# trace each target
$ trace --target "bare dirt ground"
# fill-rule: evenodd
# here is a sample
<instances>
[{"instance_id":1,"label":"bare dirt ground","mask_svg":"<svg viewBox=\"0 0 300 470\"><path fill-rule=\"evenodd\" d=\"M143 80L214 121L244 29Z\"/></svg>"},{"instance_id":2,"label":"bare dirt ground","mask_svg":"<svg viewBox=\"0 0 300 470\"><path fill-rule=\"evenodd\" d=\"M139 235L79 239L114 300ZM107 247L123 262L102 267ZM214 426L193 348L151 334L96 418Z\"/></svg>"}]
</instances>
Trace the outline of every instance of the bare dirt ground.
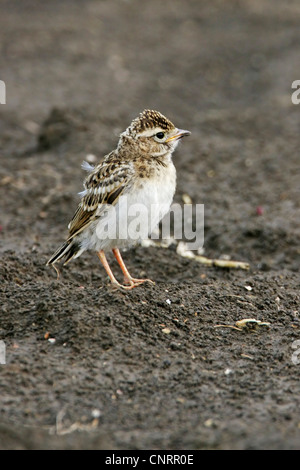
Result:
<instances>
[{"instance_id":1,"label":"bare dirt ground","mask_svg":"<svg viewBox=\"0 0 300 470\"><path fill-rule=\"evenodd\" d=\"M294 341L300 340L299 295L299 242L300 238L299 169L300 106L291 104L292 82L299 78L300 32L300 3L261 0L229 1L124 1L1 1L0 25L0 79L6 82L7 103L0 106L1 295L0 338L6 344L6 364L0 365L0 449L300 449L300 367ZM76 207L84 173L79 166L89 153L100 159L117 144L118 135L143 108L159 109L180 127L192 130L192 135L181 144L173 158L179 175L175 202L182 202L182 194L189 194L194 203L205 204L205 257L214 258L228 257L251 264L249 271L211 267L178 256L173 245L167 249L138 247L123 254L130 269L136 276L146 275L156 281L156 286L145 285L130 292L113 292L95 254L88 253L64 268L58 282L54 271L44 264L66 235L68 223ZM271 324L252 332L227 327L244 318L254 318Z\"/></svg>"}]
</instances>

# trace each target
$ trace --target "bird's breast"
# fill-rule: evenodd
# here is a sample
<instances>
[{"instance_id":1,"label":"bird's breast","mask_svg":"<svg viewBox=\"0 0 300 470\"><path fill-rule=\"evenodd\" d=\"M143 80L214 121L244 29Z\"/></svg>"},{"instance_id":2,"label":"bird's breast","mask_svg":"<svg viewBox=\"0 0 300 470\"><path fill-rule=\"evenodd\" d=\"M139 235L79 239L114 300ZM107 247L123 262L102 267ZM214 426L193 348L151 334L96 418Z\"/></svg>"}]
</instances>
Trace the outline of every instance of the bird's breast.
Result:
<instances>
[{"instance_id":1,"label":"bird's breast","mask_svg":"<svg viewBox=\"0 0 300 470\"><path fill-rule=\"evenodd\" d=\"M143 178L139 178L136 182L134 191L136 199L142 204L146 206L157 205L165 205L169 208L173 200L176 187L176 170L171 160L166 167L161 165L152 172L151 176Z\"/></svg>"},{"instance_id":2,"label":"bird's breast","mask_svg":"<svg viewBox=\"0 0 300 470\"><path fill-rule=\"evenodd\" d=\"M129 186L119 198L115 206L109 206L105 218L101 217L93 229L95 240L94 244L97 248L102 249L112 246L124 247L129 243L134 242L140 239L146 239L155 229L161 220L168 212L172 203L176 186L176 173L174 165L171 161L168 165L159 168L152 172L151 176L142 178L137 176L133 185Z\"/></svg>"},{"instance_id":3,"label":"bird's breast","mask_svg":"<svg viewBox=\"0 0 300 470\"><path fill-rule=\"evenodd\" d=\"M125 195L127 199L126 203L128 208L128 212L133 216L137 215L144 226L146 231L150 234L169 210L172 203L176 187L176 171L172 161L165 166L161 166L153 171L150 177L140 178L136 180L135 184L129 193Z\"/></svg>"}]
</instances>

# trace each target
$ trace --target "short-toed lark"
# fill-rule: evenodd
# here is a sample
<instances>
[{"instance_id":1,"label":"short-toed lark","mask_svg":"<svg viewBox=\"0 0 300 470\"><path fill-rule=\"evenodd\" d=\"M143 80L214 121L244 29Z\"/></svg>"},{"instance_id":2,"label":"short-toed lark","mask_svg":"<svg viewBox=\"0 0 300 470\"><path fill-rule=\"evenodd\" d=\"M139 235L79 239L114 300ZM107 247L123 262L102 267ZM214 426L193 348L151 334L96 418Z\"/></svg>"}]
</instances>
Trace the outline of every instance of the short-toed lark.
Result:
<instances>
[{"instance_id":1,"label":"short-toed lark","mask_svg":"<svg viewBox=\"0 0 300 470\"><path fill-rule=\"evenodd\" d=\"M116 149L107 155L97 166L93 167L85 163L82 167L90 172L84 182L84 190L81 194L81 200L75 213L68 227L69 235L67 239L48 261L47 265L53 265L63 257L65 266L72 258L77 258L86 250L90 249L96 251L110 279L115 286L126 289L130 289L150 280L133 278L129 273L118 249L130 246L137 238L134 233L125 230L128 226L128 215L134 204L144 208L143 214L142 225L147 226L147 235L151 233L160 220L169 210L174 196L176 184L176 171L172 161L172 154L181 138L190 134L190 132L176 128L171 121L157 111L149 110L144 110L121 135ZM114 253L123 273L126 285L120 284L113 274L105 256L105 252L110 250ZM115 230L109 230L112 226Z\"/></svg>"}]
</instances>

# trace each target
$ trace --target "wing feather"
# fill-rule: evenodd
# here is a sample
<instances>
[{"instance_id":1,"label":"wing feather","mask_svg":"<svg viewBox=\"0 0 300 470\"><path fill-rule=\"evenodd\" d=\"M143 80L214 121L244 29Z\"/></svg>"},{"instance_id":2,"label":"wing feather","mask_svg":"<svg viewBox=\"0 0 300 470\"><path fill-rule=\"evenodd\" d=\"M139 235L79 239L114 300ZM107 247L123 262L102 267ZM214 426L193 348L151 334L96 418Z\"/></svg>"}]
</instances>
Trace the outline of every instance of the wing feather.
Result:
<instances>
[{"instance_id":1,"label":"wing feather","mask_svg":"<svg viewBox=\"0 0 300 470\"><path fill-rule=\"evenodd\" d=\"M122 162L108 161L105 159L102 163L95 167L93 171L89 174L84 183L85 190L81 193L82 198L74 215L68 226L69 230L69 239L73 238L92 223L101 213L101 206L107 204L116 204L118 199L122 193L126 192L127 188L131 185L132 178L134 173L134 166L129 162Z\"/></svg>"}]
</instances>

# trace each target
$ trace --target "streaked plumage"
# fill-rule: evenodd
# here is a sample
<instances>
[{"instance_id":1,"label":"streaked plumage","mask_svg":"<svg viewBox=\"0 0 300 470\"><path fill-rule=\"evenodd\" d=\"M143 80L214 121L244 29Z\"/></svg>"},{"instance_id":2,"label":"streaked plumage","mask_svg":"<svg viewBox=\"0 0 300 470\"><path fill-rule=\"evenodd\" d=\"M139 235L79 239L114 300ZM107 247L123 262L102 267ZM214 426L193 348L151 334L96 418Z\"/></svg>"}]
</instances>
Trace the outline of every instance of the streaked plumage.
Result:
<instances>
[{"instance_id":1,"label":"streaked plumage","mask_svg":"<svg viewBox=\"0 0 300 470\"><path fill-rule=\"evenodd\" d=\"M111 280L116 286L129 289L138 285L147 280L131 278L122 260L119 249L129 246L136 240L131 237L124 239L117 236L113 238L105 238L104 228L104 222L113 223L113 217L118 214L116 222L119 228L128 225L128 215L125 210L138 203L143 204L146 209L150 209L154 204L158 204L158 212L143 222L149 222L149 234L168 210L172 202L176 185L176 171L171 159L172 153L175 149L180 138L190 133L177 129L167 118L157 111L144 110L120 136L117 148L106 156L97 166L93 167L84 161L83 168L89 172L84 182L84 190L80 193L81 200L75 213L68 226L69 235L66 241L53 255L46 264L53 265L63 257L65 266L71 259L80 256L86 249L92 249L96 251ZM118 261L129 285L124 286L118 283L110 270L104 254L106 250L112 250Z\"/></svg>"}]
</instances>

